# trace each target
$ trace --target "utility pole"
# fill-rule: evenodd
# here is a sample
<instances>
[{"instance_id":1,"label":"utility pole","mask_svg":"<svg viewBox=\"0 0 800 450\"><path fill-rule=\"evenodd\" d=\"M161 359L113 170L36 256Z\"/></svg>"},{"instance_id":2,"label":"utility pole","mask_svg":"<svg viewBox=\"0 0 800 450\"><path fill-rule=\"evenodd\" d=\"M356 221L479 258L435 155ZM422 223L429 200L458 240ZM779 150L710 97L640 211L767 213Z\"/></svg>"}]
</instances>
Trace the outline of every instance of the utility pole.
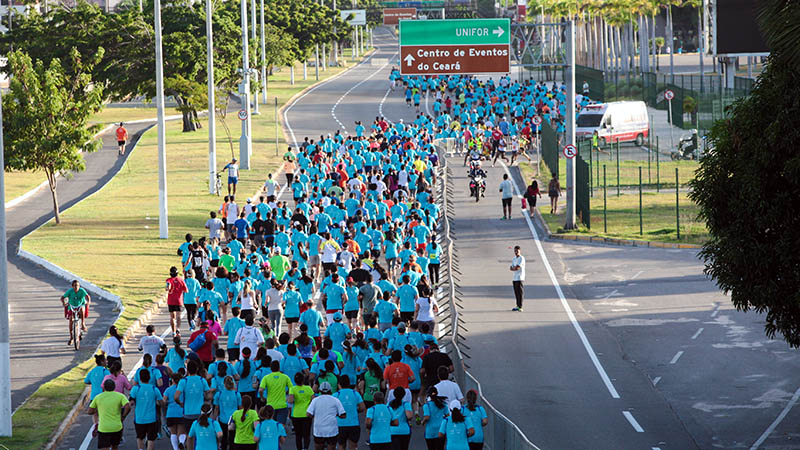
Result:
<instances>
[{"instance_id":1,"label":"utility pole","mask_svg":"<svg viewBox=\"0 0 800 450\"><path fill-rule=\"evenodd\" d=\"M259 86L257 78L258 78L258 72L254 69L251 74L255 80L254 84L255 86L255 92L252 97L252 105L253 111L251 112L255 115L261 114L259 113L258 94L258 90ZM257 27L256 22L257 18L256 9L256 0L251 0L251 21L252 33L251 37L257 45Z\"/></svg>"},{"instance_id":2,"label":"utility pole","mask_svg":"<svg viewBox=\"0 0 800 450\"><path fill-rule=\"evenodd\" d=\"M251 137L250 90L249 81L250 75L248 46L247 19L247 0L241 0L241 17L242 39L243 64L241 69L242 81L239 86L239 92L241 100L242 110L238 113L244 116L244 120L241 120L242 124L242 128L240 140L240 168L244 170L249 170L250 166L251 144L252 144Z\"/></svg>"},{"instance_id":3,"label":"utility pole","mask_svg":"<svg viewBox=\"0 0 800 450\"><path fill-rule=\"evenodd\" d=\"M166 167L166 157L165 148L166 142L165 131L165 108L163 74L162 33L161 21L160 0L154 0L155 51L156 67L156 92L157 114L158 156L159 186L159 235L160 239L168 239L169 234L168 227L168 219Z\"/></svg>"},{"instance_id":4,"label":"utility pole","mask_svg":"<svg viewBox=\"0 0 800 450\"><path fill-rule=\"evenodd\" d=\"M334 38L332 45L332 57L331 64L334 66L338 66L338 40L336 36L337 28L334 26L333 30ZM334 11L336 10L336 0L333 0L332 6Z\"/></svg>"},{"instance_id":5,"label":"utility pole","mask_svg":"<svg viewBox=\"0 0 800 450\"><path fill-rule=\"evenodd\" d=\"M209 194L216 194L216 141L215 118L215 87L214 76L213 53L213 37L212 14L211 0L206 0L206 22L207 44L207 73L208 95L208 117L209 161Z\"/></svg>"},{"instance_id":6,"label":"utility pole","mask_svg":"<svg viewBox=\"0 0 800 450\"><path fill-rule=\"evenodd\" d=\"M315 80L319 82L319 67L320 63L319 52L319 44L315 44Z\"/></svg>"},{"instance_id":7,"label":"utility pole","mask_svg":"<svg viewBox=\"0 0 800 450\"><path fill-rule=\"evenodd\" d=\"M575 146L576 142L575 133L575 43L575 24L574 20L569 20L567 26L566 42L567 46L568 72L566 81L567 87L567 95L566 140L565 145L570 144ZM576 192L575 173L575 158L566 158L567 204L565 230L571 230L576 228L575 207Z\"/></svg>"},{"instance_id":8,"label":"utility pole","mask_svg":"<svg viewBox=\"0 0 800 450\"><path fill-rule=\"evenodd\" d=\"M7 242L5 205L0 210L0 436L12 436L12 420L10 378L9 308L7 258ZM5 200L4 175L4 150L2 120L2 91L0 91L0 198Z\"/></svg>"}]
</instances>

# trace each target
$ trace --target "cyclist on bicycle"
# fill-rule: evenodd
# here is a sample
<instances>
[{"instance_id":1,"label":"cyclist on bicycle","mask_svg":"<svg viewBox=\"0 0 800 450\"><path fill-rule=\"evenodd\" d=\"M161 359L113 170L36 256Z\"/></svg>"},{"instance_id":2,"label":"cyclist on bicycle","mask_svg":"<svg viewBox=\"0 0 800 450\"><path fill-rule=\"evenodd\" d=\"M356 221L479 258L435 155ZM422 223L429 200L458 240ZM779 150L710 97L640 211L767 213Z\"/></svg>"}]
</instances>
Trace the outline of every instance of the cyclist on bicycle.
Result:
<instances>
[{"instance_id":1,"label":"cyclist on bicycle","mask_svg":"<svg viewBox=\"0 0 800 450\"><path fill-rule=\"evenodd\" d=\"M68 290L61 296L60 300L64 308L68 307L67 314L69 325L70 339L67 345L70 345L75 337L72 332L73 328L73 322L75 313L80 320L82 333L87 331L85 324L84 316L85 306L89 305L91 301L91 297L85 289L81 288L78 280L73 280L71 284L72 288Z\"/></svg>"}]
</instances>

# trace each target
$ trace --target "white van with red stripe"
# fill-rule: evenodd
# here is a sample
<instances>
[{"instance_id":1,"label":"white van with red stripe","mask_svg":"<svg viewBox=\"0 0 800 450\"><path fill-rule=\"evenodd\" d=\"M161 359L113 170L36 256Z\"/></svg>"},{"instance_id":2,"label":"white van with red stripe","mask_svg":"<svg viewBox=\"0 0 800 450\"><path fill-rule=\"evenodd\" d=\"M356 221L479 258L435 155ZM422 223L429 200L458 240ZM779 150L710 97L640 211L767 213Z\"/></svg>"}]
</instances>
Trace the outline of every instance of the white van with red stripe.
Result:
<instances>
[{"instance_id":1,"label":"white van with red stripe","mask_svg":"<svg viewBox=\"0 0 800 450\"><path fill-rule=\"evenodd\" d=\"M601 143L609 144L617 142L634 142L641 147L649 133L649 118L646 105L643 101L620 101L607 103L588 105L582 109L576 120L576 138L581 139L590 139L595 131L597 132Z\"/></svg>"}]
</instances>

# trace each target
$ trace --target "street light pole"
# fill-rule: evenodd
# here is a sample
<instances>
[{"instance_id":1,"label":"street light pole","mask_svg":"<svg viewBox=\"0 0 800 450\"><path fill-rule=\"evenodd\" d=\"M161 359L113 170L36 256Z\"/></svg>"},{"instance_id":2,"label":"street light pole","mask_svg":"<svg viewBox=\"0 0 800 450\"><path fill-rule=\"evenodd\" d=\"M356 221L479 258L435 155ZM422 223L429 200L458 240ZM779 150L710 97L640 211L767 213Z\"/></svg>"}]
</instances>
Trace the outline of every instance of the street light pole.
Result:
<instances>
[{"instance_id":1,"label":"street light pole","mask_svg":"<svg viewBox=\"0 0 800 450\"><path fill-rule=\"evenodd\" d=\"M157 115L158 155L159 187L159 237L162 239L167 239L169 234L168 227L167 187L166 172L166 160L165 147L166 143L165 130L165 113L163 77L162 32L161 21L160 0L154 0L154 9L155 47L156 71L156 93Z\"/></svg>"},{"instance_id":2,"label":"street light pole","mask_svg":"<svg viewBox=\"0 0 800 450\"><path fill-rule=\"evenodd\" d=\"M250 167L251 144L250 111L250 92L249 79L250 75L248 45L247 20L247 0L241 0L241 13L242 45L243 63L241 71L242 81L239 86L239 90L242 108L240 112L245 117L242 121L242 128L240 140L240 168L247 171Z\"/></svg>"},{"instance_id":3,"label":"street light pole","mask_svg":"<svg viewBox=\"0 0 800 450\"><path fill-rule=\"evenodd\" d=\"M10 378L9 307L7 267L7 246L5 205L0 210L0 436L12 436L12 420ZM2 120L2 91L0 91L0 199L5 199L4 176L4 150Z\"/></svg>"},{"instance_id":4,"label":"street light pole","mask_svg":"<svg viewBox=\"0 0 800 450\"><path fill-rule=\"evenodd\" d=\"M208 95L208 128L209 150L209 194L216 194L216 141L215 118L215 87L214 76L213 53L213 37L212 14L211 0L206 0L206 22L207 44L207 73Z\"/></svg>"},{"instance_id":5,"label":"street light pole","mask_svg":"<svg viewBox=\"0 0 800 450\"><path fill-rule=\"evenodd\" d=\"M262 81L263 102L266 106L267 102L267 75L266 64L265 41L265 30L264 7L264 0L260 0L260 24L261 34L260 38L261 50L261 71Z\"/></svg>"},{"instance_id":6,"label":"street light pole","mask_svg":"<svg viewBox=\"0 0 800 450\"><path fill-rule=\"evenodd\" d=\"M571 18L567 25L567 34L566 41L567 45L568 69L568 74L566 82L567 86L566 131L566 143L575 146L576 142L575 133L575 71L576 67L575 62L575 22ZM575 160L578 156L576 151L575 157L571 158L566 158L567 204L565 230L572 230L576 228L575 206L576 194L575 171Z\"/></svg>"},{"instance_id":7,"label":"street light pole","mask_svg":"<svg viewBox=\"0 0 800 450\"><path fill-rule=\"evenodd\" d=\"M257 27L256 23L257 19L256 10L256 0L251 0L251 22L252 32L251 36L253 40L257 43ZM255 92L252 98L252 102L253 114L257 115L259 114L258 95L258 90L259 86L257 78L258 72L256 71L251 75L256 79L255 84Z\"/></svg>"}]
</instances>

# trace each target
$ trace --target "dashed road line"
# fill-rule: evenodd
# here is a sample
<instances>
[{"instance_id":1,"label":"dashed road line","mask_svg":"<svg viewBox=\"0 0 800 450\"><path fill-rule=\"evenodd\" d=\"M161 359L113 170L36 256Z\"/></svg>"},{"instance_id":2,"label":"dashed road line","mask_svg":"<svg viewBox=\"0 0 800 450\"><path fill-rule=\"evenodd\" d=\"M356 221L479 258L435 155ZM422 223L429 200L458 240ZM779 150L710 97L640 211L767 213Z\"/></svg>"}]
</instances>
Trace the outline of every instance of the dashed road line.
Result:
<instances>
[{"instance_id":1,"label":"dashed road line","mask_svg":"<svg viewBox=\"0 0 800 450\"><path fill-rule=\"evenodd\" d=\"M653 379L652 384L655 386L660 382L662 378L661 376L658 376Z\"/></svg>"},{"instance_id":2,"label":"dashed road line","mask_svg":"<svg viewBox=\"0 0 800 450\"><path fill-rule=\"evenodd\" d=\"M349 89L336 101L331 109L331 114L334 119L339 125L344 133L346 131L346 127L338 118L335 113L335 110L348 94L358 87L362 84L369 80L377 74L387 66L395 55L397 55L396 51L386 62L368 76L354 85Z\"/></svg>"},{"instance_id":3,"label":"dashed road line","mask_svg":"<svg viewBox=\"0 0 800 450\"><path fill-rule=\"evenodd\" d=\"M750 448L750 450L756 450L769 436L786 416L792 408L797 402L800 397L800 387L795 392L791 399L778 416Z\"/></svg>"},{"instance_id":4,"label":"dashed road line","mask_svg":"<svg viewBox=\"0 0 800 450\"><path fill-rule=\"evenodd\" d=\"M691 338L693 340L697 339L697 338L704 330L704 328L702 327L700 328L699 328Z\"/></svg>"},{"instance_id":5,"label":"dashed road line","mask_svg":"<svg viewBox=\"0 0 800 450\"><path fill-rule=\"evenodd\" d=\"M684 353L685 352L681 350L676 353L670 362L671 365L673 365L677 363L677 362L681 357Z\"/></svg>"},{"instance_id":6,"label":"dashed road line","mask_svg":"<svg viewBox=\"0 0 800 450\"><path fill-rule=\"evenodd\" d=\"M634 429L635 431L639 433L643 433L645 431L644 430L634 417L631 412L627 411L623 411L622 413Z\"/></svg>"}]
</instances>

